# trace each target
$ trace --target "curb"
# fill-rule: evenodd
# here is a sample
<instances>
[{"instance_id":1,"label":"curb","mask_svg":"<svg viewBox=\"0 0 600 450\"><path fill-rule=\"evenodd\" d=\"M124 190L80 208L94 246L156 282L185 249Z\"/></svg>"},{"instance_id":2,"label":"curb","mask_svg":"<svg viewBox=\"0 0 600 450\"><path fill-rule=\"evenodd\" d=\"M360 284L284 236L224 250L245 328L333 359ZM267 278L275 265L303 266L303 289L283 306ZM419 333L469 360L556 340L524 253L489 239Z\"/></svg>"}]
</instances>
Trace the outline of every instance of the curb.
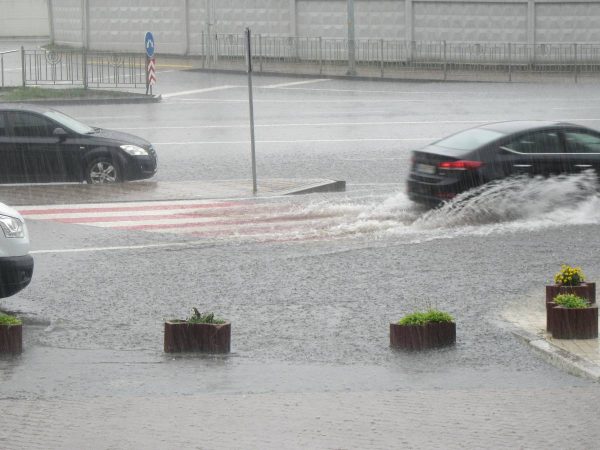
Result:
<instances>
[{"instance_id":1,"label":"curb","mask_svg":"<svg viewBox=\"0 0 600 450\"><path fill-rule=\"evenodd\" d=\"M588 360L562 349L557 347L539 336L535 335L523 330L512 330L513 335L530 345L547 362L565 371L574 375L590 379L600 383L600 368Z\"/></svg>"},{"instance_id":2,"label":"curb","mask_svg":"<svg viewBox=\"0 0 600 450\"><path fill-rule=\"evenodd\" d=\"M5 103L45 105L60 105L83 104L134 104L157 103L162 101L162 95L154 95L150 96L142 95L140 96L122 97L88 98L56 99L46 99L38 100L34 99L5 102ZM0 103L2 100L0 97Z\"/></svg>"},{"instance_id":3,"label":"curb","mask_svg":"<svg viewBox=\"0 0 600 450\"><path fill-rule=\"evenodd\" d=\"M332 180L332 181L299 188L283 192L283 195L300 195L313 193L334 192L344 192L346 189L346 181L340 180Z\"/></svg>"}]
</instances>

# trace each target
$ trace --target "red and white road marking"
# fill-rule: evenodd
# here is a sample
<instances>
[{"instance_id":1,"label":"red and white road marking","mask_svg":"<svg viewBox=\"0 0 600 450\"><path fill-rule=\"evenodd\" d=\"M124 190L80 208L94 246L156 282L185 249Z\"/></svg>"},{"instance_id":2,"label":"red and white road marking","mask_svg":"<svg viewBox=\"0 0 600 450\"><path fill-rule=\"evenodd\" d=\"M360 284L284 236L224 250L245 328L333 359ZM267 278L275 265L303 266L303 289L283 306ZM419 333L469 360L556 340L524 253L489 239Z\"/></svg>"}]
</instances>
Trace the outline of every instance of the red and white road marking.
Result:
<instances>
[{"instance_id":1,"label":"red and white road marking","mask_svg":"<svg viewBox=\"0 0 600 450\"><path fill-rule=\"evenodd\" d=\"M327 227L335 220L336 214L309 213L289 203L257 202L253 200L247 201L205 201L184 200L174 201L65 205L29 206L17 207L21 214L28 220L37 220L125 230L164 233L183 234L214 239L252 237L271 240L315 236L317 230Z\"/></svg>"}]
</instances>

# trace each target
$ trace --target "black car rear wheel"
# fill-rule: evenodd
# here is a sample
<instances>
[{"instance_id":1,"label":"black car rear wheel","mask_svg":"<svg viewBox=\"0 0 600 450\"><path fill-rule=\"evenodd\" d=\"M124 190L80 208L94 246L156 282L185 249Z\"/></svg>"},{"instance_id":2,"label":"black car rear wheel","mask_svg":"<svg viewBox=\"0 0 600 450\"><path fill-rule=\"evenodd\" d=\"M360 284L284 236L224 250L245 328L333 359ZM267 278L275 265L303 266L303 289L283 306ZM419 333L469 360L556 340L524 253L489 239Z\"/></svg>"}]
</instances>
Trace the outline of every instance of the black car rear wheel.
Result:
<instances>
[{"instance_id":1,"label":"black car rear wheel","mask_svg":"<svg viewBox=\"0 0 600 450\"><path fill-rule=\"evenodd\" d=\"M87 165L86 172L86 179L89 184L105 184L114 183L122 181L120 170L116 164L108 157L100 157L93 160Z\"/></svg>"}]
</instances>

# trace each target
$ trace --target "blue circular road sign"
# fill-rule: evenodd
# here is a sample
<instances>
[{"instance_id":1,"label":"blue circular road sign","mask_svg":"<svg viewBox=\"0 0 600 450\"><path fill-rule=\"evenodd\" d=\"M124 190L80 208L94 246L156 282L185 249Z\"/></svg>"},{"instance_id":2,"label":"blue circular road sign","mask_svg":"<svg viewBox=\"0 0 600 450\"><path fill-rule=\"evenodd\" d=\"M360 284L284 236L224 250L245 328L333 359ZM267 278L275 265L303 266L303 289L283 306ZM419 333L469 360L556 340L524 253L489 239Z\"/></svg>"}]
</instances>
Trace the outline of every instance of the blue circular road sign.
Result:
<instances>
[{"instance_id":1,"label":"blue circular road sign","mask_svg":"<svg viewBox=\"0 0 600 450\"><path fill-rule=\"evenodd\" d=\"M145 47L148 58L152 58L154 54L154 46L155 48L153 34L150 32L146 32L145 37Z\"/></svg>"}]
</instances>

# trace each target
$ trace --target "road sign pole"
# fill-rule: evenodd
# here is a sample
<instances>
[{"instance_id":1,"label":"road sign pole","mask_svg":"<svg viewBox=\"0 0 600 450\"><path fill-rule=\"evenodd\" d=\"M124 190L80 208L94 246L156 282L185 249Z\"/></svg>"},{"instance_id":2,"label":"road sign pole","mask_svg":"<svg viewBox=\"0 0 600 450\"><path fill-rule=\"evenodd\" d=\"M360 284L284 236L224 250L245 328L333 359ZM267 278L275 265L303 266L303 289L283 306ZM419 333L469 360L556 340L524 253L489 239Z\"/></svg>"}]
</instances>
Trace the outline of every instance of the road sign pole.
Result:
<instances>
[{"instance_id":1,"label":"road sign pole","mask_svg":"<svg viewBox=\"0 0 600 450\"><path fill-rule=\"evenodd\" d=\"M148 95L150 86L149 83L149 58L146 54L145 63L145 71L146 91L146 95Z\"/></svg>"},{"instance_id":2,"label":"road sign pole","mask_svg":"<svg viewBox=\"0 0 600 450\"><path fill-rule=\"evenodd\" d=\"M153 34L150 32L146 32L144 40L144 43L146 55L145 63L146 79L146 95L152 95L152 85L156 82L155 73L155 66L154 62L155 48L155 44Z\"/></svg>"},{"instance_id":3,"label":"road sign pole","mask_svg":"<svg viewBox=\"0 0 600 450\"><path fill-rule=\"evenodd\" d=\"M247 68L248 80L249 102L250 131L251 135L251 152L252 166L253 188L253 193L257 194L256 160L255 155L255 146L254 123L253 105L252 74L251 35L250 29L246 27L246 32Z\"/></svg>"}]
</instances>

